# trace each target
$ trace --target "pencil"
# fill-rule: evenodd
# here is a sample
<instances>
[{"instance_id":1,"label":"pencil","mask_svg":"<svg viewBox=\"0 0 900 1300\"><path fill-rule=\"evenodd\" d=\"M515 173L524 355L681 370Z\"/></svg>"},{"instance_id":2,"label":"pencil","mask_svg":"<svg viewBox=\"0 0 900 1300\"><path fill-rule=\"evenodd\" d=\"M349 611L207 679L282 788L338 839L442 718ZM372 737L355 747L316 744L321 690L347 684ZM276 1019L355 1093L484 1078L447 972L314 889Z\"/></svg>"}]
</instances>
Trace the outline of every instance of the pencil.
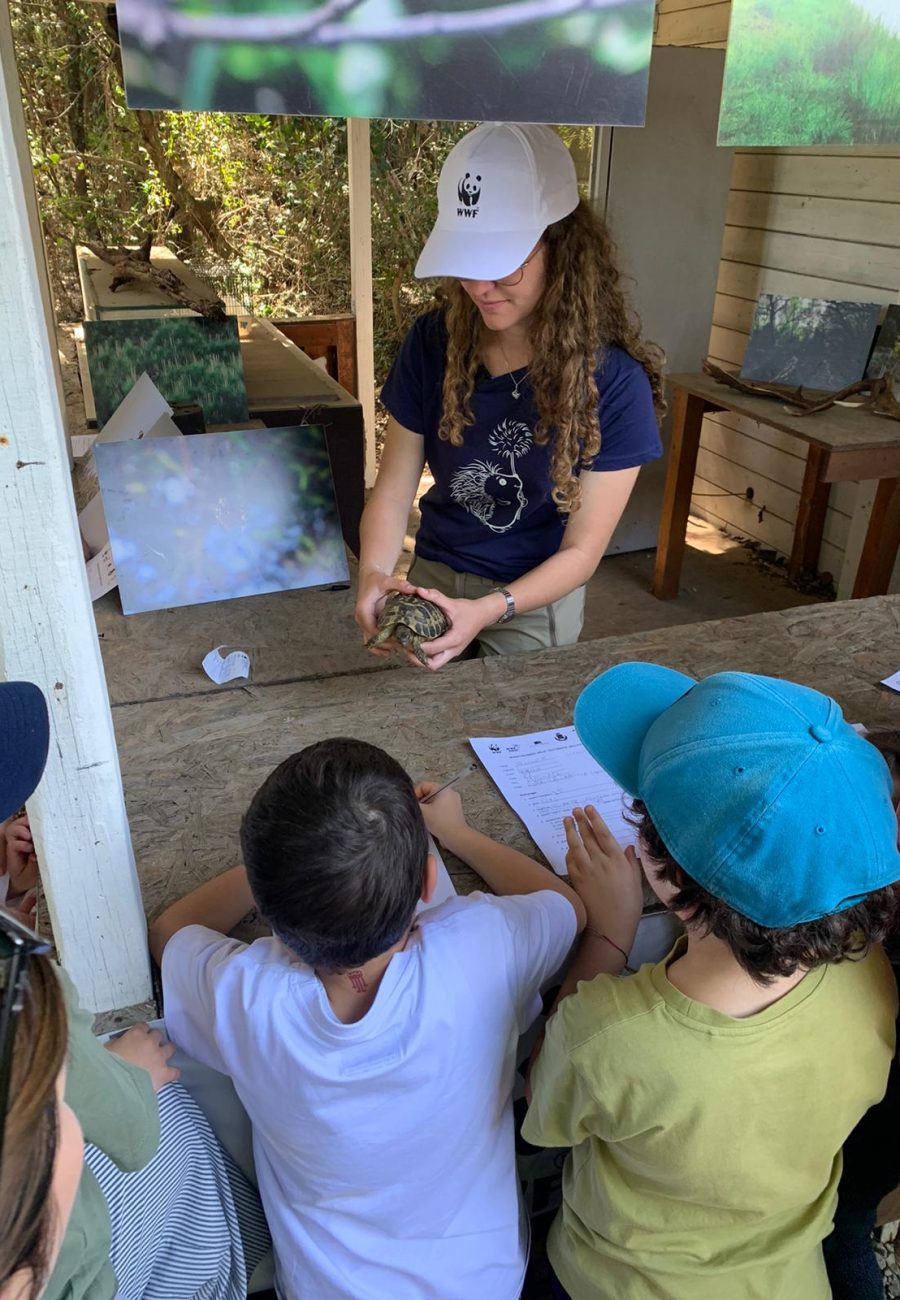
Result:
<instances>
[{"instance_id":1,"label":"pencil","mask_svg":"<svg viewBox=\"0 0 900 1300\"><path fill-rule=\"evenodd\" d=\"M427 796L420 800L420 804L425 804L430 802L439 794L463 780L477 769L478 765L477 761L472 761L446 782L433 791Z\"/></svg>"}]
</instances>

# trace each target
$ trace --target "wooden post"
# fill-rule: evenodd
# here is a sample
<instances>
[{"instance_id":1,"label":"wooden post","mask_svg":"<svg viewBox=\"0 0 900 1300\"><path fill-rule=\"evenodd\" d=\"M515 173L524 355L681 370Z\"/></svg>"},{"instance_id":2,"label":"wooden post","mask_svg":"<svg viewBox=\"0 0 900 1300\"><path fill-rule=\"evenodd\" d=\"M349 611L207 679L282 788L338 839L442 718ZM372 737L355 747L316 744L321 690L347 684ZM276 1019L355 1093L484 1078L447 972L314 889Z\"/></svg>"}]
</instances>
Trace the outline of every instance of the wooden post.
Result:
<instances>
[{"instance_id":1,"label":"wooden post","mask_svg":"<svg viewBox=\"0 0 900 1300\"><path fill-rule=\"evenodd\" d=\"M6 679L30 679L43 689L51 712L51 746L45 775L28 808L59 956L77 986L85 1007L97 1011L131 1006L151 996L145 920L134 863L108 697L88 590L68 468L68 455L54 361L55 333L14 52L7 0L0 0L0 355L0 633L0 673Z\"/></svg>"},{"instance_id":2,"label":"wooden post","mask_svg":"<svg viewBox=\"0 0 900 1300\"><path fill-rule=\"evenodd\" d=\"M698 455L703 418L708 409L714 409L702 398L689 393L685 389L676 388L673 395L672 434L664 492L652 592L658 599L667 600L677 596L684 554L691 496Z\"/></svg>"},{"instance_id":3,"label":"wooden post","mask_svg":"<svg viewBox=\"0 0 900 1300\"><path fill-rule=\"evenodd\" d=\"M900 478L880 480L877 487L868 527L852 592L853 599L886 594L900 547Z\"/></svg>"},{"instance_id":4,"label":"wooden post","mask_svg":"<svg viewBox=\"0 0 900 1300\"><path fill-rule=\"evenodd\" d=\"M828 449L816 443L809 443L806 465L794 533L792 551L788 566L789 575L796 580L802 573L815 574L818 563L831 488L831 483L822 481L828 461Z\"/></svg>"},{"instance_id":5,"label":"wooden post","mask_svg":"<svg viewBox=\"0 0 900 1300\"><path fill-rule=\"evenodd\" d=\"M366 446L366 487L374 485L376 471L374 340L372 252L370 127L368 119L347 118L352 309L356 318L356 337L358 393L363 412Z\"/></svg>"}]
</instances>

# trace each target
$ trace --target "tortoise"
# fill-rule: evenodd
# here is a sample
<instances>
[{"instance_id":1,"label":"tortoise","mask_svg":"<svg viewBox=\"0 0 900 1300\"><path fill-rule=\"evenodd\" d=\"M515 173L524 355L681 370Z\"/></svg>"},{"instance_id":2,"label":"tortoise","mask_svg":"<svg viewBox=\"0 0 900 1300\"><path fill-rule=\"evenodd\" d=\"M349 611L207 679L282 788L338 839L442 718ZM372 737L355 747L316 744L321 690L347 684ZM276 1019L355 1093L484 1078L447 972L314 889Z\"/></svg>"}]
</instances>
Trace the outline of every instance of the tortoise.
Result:
<instances>
[{"instance_id":1,"label":"tortoise","mask_svg":"<svg viewBox=\"0 0 900 1300\"><path fill-rule=\"evenodd\" d=\"M378 633L366 643L367 648L378 646L392 638L411 651L423 666L428 666L427 657L422 649L422 642L437 639L450 629L450 620L438 606L418 595L395 592L388 597L377 620Z\"/></svg>"}]
</instances>

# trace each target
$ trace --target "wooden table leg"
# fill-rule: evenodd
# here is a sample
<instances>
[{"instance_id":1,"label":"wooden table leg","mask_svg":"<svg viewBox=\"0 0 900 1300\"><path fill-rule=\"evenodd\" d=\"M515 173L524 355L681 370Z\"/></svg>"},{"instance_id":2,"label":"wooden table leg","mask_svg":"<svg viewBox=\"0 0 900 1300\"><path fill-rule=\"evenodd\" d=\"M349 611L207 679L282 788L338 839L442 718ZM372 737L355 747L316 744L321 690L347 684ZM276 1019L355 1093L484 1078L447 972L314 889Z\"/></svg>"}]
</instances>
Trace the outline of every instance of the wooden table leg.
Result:
<instances>
[{"instance_id":1,"label":"wooden table leg","mask_svg":"<svg viewBox=\"0 0 900 1300\"><path fill-rule=\"evenodd\" d=\"M900 545L900 478L883 479L879 482L852 592L852 599L886 594Z\"/></svg>"},{"instance_id":2,"label":"wooden table leg","mask_svg":"<svg viewBox=\"0 0 900 1300\"><path fill-rule=\"evenodd\" d=\"M797 578L803 573L815 573L820 552L831 484L822 481L828 457L828 449L812 442L809 446L788 571L792 578Z\"/></svg>"},{"instance_id":3,"label":"wooden table leg","mask_svg":"<svg viewBox=\"0 0 900 1300\"><path fill-rule=\"evenodd\" d=\"M673 404L672 437L663 500L652 593L662 601L677 596L683 559L689 510L700 440L703 417L709 405L704 398L690 394L685 389L675 389Z\"/></svg>"}]
</instances>

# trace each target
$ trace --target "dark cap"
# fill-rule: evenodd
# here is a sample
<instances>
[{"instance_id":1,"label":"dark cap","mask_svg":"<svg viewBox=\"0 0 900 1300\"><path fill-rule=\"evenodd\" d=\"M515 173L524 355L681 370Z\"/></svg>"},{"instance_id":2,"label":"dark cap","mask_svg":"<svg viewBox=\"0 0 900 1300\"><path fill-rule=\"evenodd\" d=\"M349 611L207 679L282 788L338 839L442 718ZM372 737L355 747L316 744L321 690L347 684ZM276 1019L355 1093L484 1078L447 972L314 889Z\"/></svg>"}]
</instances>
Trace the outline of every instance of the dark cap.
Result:
<instances>
[{"instance_id":1,"label":"dark cap","mask_svg":"<svg viewBox=\"0 0 900 1300\"><path fill-rule=\"evenodd\" d=\"M49 720L47 706L41 690L31 682L0 682L0 820L4 820L16 812L33 793L41 778L46 762L49 744Z\"/></svg>"}]
</instances>

